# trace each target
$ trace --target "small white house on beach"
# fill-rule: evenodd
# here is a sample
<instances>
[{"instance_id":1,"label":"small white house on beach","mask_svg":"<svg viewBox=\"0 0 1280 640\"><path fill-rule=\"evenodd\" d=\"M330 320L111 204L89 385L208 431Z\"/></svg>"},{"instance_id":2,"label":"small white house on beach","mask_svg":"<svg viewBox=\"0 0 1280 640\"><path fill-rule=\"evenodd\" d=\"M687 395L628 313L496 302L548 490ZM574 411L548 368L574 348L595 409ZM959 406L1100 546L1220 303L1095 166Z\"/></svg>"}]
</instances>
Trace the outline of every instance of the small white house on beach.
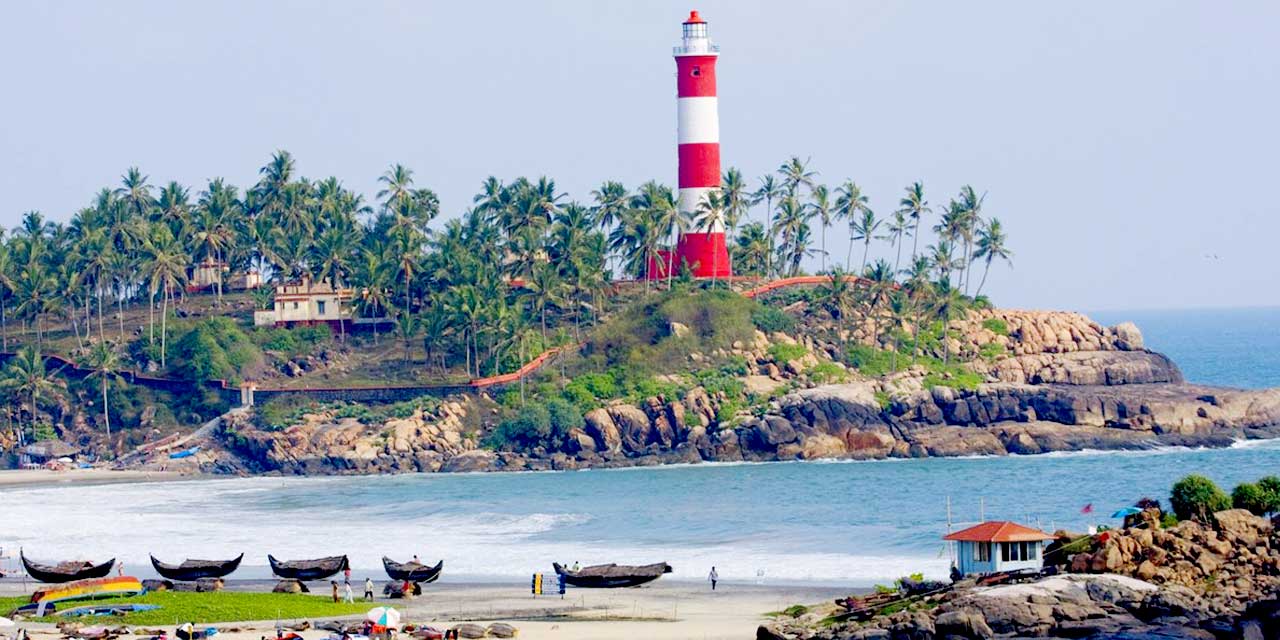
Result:
<instances>
[{"instance_id":1,"label":"small white house on beach","mask_svg":"<svg viewBox=\"0 0 1280 640\"><path fill-rule=\"evenodd\" d=\"M944 540L955 544L954 556L957 568L962 575L976 575L1030 569L1039 569L1043 567L1044 545L1054 537L1040 530L1005 521L988 521L944 536Z\"/></svg>"}]
</instances>

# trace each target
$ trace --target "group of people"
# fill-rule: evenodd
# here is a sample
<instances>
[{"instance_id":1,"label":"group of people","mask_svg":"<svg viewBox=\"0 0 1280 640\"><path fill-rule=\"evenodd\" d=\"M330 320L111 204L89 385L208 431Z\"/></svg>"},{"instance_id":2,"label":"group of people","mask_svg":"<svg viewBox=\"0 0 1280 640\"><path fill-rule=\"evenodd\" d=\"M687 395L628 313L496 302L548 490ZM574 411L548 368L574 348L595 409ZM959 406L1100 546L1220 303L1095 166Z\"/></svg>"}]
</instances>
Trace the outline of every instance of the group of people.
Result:
<instances>
[{"instance_id":1,"label":"group of people","mask_svg":"<svg viewBox=\"0 0 1280 640\"><path fill-rule=\"evenodd\" d=\"M339 586L336 580L331 582L332 592L332 599L334 603L342 602L354 603L354 594L351 583L351 569L348 567L343 570L342 596L339 595ZM364 582L364 590L363 601L374 601L374 582L367 576ZM401 584L401 592L406 598L414 594L414 585L407 579ZM413 564L420 564L419 557L415 554L412 560Z\"/></svg>"}]
</instances>

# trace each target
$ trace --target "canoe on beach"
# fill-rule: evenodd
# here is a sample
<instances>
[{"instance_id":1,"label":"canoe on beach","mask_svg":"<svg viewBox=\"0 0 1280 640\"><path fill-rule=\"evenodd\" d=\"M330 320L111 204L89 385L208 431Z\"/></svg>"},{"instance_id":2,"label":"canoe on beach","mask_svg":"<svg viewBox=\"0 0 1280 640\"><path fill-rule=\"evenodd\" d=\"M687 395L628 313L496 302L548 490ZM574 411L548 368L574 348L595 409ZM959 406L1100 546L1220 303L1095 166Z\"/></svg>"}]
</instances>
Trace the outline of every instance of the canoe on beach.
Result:
<instances>
[{"instance_id":1,"label":"canoe on beach","mask_svg":"<svg viewBox=\"0 0 1280 640\"><path fill-rule=\"evenodd\" d=\"M38 590L33 593L30 600L31 603L53 603L72 600L98 598L122 595L135 595L143 592L143 587L137 578L130 576L118 576L114 577L80 580Z\"/></svg>"},{"instance_id":2,"label":"canoe on beach","mask_svg":"<svg viewBox=\"0 0 1280 640\"><path fill-rule=\"evenodd\" d=\"M282 578L303 581L325 580L350 566L346 555L321 558L317 559L290 561L281 561L268 554L269 563L274 574Z\"/></svg>"},{"instance_id":3,"label":"canoe on beach","mask_svg":"<svg viewBox=\"0 0 1280 640\"><path fill-rule=\"evenodd\" d=\"M160 561L152 555L150 559L155 571L166 579L177 581L192 582L205 578L221 578L235 571L239 566L243 558L243 553L234 559L221 561L213 560L187 559L180 564L167 564Z\"/></svg>"},{"instance_id":4,"label":"canoe on beach","mask_svg":"<svg viewBox=\"0 0 1280 640\"><path fill-rule=\"evenodd\" d=\"M96 565L86 561L68 561L51 565L38 563L27 559L21 549L20 556L21 562L28 575L37 581L56 584L80 580L105 577L109 574L115 562L114 558L104 563Z\"/></svg>"},{"instance_id":5,"label":"canoe on beach","mask_svg":"<svg viewBox=\"0 0 1280 640\"><path fill-rule=\"evenodd\" d=\"M636 586L654 581L666 573L672 572L672 568L664 562L649 565L635 566L611 564L596 565L585 567L577 571L572 571L554 562L553 567L556 573L563 576L567 584L585 588L622 588Z\"/></svg>"},{"instance_id":6,"label":"canoe on beach","mask_svg":"<svg viewBox=\"0 0 1280 640\"><path fill-rule=\"evenodd\" d=\"M383 556L382 561L387 574L392 580L401 581L408 581L416 583L430 583L435 581L439 578L443 565L443 559L433 567L416 562L399 563Z\"/></svg>"}]
</instances>

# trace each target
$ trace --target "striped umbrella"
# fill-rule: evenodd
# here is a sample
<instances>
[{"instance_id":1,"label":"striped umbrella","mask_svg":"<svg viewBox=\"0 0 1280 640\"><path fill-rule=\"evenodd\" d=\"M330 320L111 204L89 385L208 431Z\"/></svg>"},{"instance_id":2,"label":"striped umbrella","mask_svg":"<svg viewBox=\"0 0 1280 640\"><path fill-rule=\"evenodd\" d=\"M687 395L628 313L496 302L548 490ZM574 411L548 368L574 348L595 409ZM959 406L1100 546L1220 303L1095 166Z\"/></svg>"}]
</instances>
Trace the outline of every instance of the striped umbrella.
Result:
<instances>
[{"instance_id":1,"label":"striped umbrella","mask_svg":"<svg viewBox=\"0 0 1280 640\"><path fill-rule=\"evenodd\" d=\"M366 615L366 620L378 625L386 627L398 627L401 619L401 615L396 609L389 607L377 607L370 610Z\"/></svg>"}]
</instances>

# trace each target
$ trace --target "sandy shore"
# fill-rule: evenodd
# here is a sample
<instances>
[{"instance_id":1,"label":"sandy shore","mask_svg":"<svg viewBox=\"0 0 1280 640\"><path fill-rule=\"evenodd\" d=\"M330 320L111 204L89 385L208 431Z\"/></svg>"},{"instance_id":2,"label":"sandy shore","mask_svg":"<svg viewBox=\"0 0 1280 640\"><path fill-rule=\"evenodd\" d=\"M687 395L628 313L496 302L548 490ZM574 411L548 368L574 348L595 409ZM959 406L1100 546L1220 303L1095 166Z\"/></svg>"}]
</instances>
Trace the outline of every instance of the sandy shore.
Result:
<instances>
[{"instance_id":1,"label":"sandy shore","mask_svg":"<svg viewBox=\"0 0 1280 640\"><path fill-rule=\"evenodd\" d=\"M446 628L459 622L506 622L518 628L524 639L601 640L651 638L703 640L752 638L765 613L799 603L817 603L848 594L846 589L797 585L722 584L712 593L707 584L666 580L642 588L615 590L572 589L564 596L531 596L527 583L447 584L430 585L420 597L408 602L379 600L370 606L389 604L404 612L404 622ZM219 629L237 629L217 636L223 640L254 640L274 634L274 621L215 624ZM59 635L50 624L25 624L34 637L51 640ZM310 630L300 633L308 640L318 640L329 635L324 631ZM21 588L12 582L0 585L0 593L17 594ZM252 590L265 590L263 584L254 584ZM232 583L230 588L249 588Z\"/></svg>"},{"instance_id":2,"label":"sandy shore","mask_svg":"<svg viewBox=\"0 0 1280 640\"><path fill-rule=\"evenodd\" d=\"M40 470L0 470L0 489L7 488L49 485L79 485L171 481L197 477L171 471L116 470L98 469L74 469L62 471Z\"/></svg>"}]
</instances>

